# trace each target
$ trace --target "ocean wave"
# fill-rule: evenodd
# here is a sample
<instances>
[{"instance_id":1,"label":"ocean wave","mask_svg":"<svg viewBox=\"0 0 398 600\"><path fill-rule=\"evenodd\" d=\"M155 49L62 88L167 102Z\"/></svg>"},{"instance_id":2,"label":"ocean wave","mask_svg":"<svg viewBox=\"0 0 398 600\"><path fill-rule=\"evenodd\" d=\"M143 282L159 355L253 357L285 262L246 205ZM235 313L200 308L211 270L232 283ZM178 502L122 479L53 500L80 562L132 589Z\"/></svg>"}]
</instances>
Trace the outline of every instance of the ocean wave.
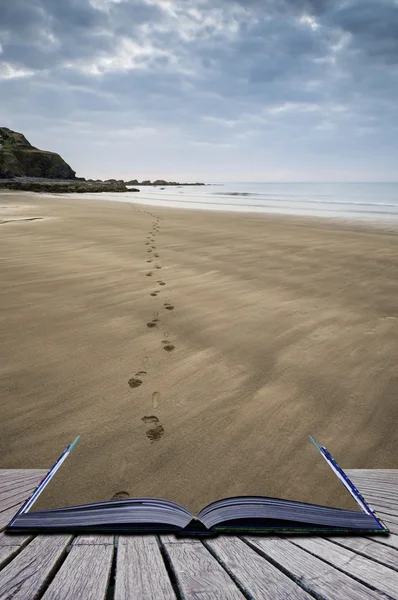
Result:
<instances>
[{"instance_id":1,"label":"ocean wave","mask_svg":"<svg viewBox=\"0 0 398 600\"><path fill-rule=\"evenodd\" d=\"M212 195L239 196L244 196L242 197L250 196L254 196L263 195L263 194L251 192L213 192Z\"/></svg>"}]
</instances>

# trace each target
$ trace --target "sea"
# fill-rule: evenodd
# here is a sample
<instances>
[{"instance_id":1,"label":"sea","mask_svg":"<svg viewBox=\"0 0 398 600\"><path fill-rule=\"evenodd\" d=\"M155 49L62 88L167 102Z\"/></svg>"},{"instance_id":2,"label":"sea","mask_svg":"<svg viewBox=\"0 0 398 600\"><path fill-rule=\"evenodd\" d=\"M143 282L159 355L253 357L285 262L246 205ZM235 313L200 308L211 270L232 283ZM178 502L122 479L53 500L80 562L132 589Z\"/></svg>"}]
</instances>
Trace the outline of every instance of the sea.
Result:
<instances>
[{"instance_id":1,"label":"sea","mask_svg":"<svg viewBox=\"0 0 398 600\"><path fill-rule=\"evenodd\" d=\"M136 186L140 189L140 193L111 194L103 193L100 198L148 205L190 209L260 213L284 214L361 220L385 222L398 222L398 183L309 183L230 182L226 183L214 183L203 186L176 186L158 187ZM99 195L89 195L94 198Z\"/></svg>"}]
</instances>

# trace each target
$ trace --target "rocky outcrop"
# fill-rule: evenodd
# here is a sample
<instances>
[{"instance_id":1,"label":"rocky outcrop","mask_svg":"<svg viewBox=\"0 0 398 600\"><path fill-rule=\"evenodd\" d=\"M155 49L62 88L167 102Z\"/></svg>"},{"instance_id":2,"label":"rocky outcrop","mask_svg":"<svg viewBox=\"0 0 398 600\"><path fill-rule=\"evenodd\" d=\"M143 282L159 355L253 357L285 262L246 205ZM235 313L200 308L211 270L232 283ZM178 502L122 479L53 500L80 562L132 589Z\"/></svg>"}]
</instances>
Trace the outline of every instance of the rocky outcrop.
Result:
<instances>
[{"instance_id":1,"label":"rocky outcrop","mask_svg":"<svg viewBox=\"0 0 398 600\"><path fill-rule=\"evenodd\" d=\"M52 179L62 179L75 180L75 171L56 153L41 150L31 145L23 134L11 130L5 127L0 127L0 176L2 179L6 178L23 177L36 177Z\"/></svg>"},{"instance_id":2,"label":"rocky outcrop","mask_svg":"<svg viewBox=\"0 0 398 600\"><path fill-rule=\"evenodd\" d=\"M140 190L132 188L127 188L124 183L119 181L113 182L101 182L63 181L51 181L39 179L37 180L26 178L18 178L11 180L0 180L0 188L4 188L14 190L29 191L43 193L89 193L112 192L139 192Z\"/></svg>"},{"instance_id":3,"label":"rocky outcrop","mask_svg":"<svg viewBox=\"0 0 398 600\"><path fill-rule=\"evenodd\" d=\"M206 185L203 183L198 183L200 182L191 183L168 182L164 180L156 180L152 183L150 180L146 180L139 182L135 179L136 180L127 181L125 185L129 185L152 186L199 186Z\"/></svg>"}]
</instances>

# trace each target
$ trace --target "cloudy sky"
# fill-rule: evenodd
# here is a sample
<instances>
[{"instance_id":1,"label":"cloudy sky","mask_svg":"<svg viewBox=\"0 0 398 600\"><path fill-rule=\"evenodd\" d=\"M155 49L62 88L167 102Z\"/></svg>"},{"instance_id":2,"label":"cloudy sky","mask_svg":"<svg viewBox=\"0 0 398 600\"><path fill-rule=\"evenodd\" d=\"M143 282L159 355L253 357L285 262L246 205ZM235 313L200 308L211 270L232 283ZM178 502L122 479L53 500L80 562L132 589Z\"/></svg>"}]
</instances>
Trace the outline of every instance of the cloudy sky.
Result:
<instances>
[{"instance_id":1,"label":"cloudy sky","mask_svg":"<svg viewBox=\"0 0 398 600\"><path fill-rule=\"evenodd\" d=\"M33 145L60 153L81 177L154 178L213 181L398 181L398 0L0 0L0 124L24 133Z\"/></svg>"}]
</instances>

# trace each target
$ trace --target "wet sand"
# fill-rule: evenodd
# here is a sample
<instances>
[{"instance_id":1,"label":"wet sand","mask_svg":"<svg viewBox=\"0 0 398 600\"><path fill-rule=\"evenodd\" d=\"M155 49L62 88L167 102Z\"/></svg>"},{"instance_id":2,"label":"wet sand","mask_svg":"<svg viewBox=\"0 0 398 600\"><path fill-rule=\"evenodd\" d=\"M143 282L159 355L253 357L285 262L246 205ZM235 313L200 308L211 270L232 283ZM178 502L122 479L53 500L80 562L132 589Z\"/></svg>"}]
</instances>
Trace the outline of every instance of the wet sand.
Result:
<instances>
[{"instance_id":1,"label":"wet sand","mask_svg":"<svg viewBox=\"0 0 398 600\"><path fill-rule=\"evenodd\" d=\"M42 508L111 498L122 490L133 496L156 496L178 501L195 511L217 498L239 494L268 495L353 508L351 500L307 438L311 433L345 468L397 468L398 368L398 232L314 219L167 209L113 202L0 192L0 338L0 468L47 468L79 433L83 438L35 507Z\"/></svg>"}]
</instances>

